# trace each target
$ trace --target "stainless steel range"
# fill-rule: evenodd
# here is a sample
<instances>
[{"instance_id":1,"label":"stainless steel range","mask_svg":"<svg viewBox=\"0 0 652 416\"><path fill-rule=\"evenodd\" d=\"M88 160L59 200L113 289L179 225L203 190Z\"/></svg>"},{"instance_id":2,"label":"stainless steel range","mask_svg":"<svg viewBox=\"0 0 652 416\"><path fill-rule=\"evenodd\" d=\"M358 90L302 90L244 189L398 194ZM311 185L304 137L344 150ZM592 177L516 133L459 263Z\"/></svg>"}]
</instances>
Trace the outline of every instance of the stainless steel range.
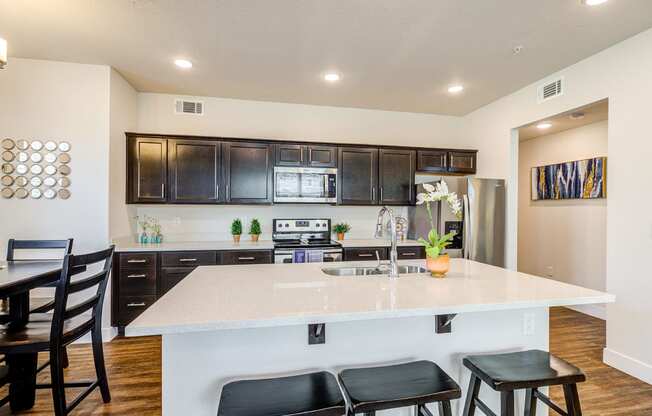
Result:
<instances>
[{"instance_id":1,"label":"stainless steel range","mask_svg":"<svg viewBox=\"0 0 652 416\"><path fill-rule=\"evenodd\" d=\"M331 240L331 219L273 219L274 263L298 263L321 262L333 262L342 260L342 248L340 244Z\"/></svg>"}]
</instances>

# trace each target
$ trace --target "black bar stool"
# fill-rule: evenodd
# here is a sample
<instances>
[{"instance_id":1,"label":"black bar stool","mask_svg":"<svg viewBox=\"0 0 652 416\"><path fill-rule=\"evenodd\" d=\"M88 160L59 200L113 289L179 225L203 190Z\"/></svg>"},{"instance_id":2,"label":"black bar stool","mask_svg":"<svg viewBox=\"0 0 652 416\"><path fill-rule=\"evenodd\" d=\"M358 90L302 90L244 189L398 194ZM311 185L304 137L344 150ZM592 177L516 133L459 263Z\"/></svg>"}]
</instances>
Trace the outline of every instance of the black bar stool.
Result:
<instances>
[{"instance_id":1,"label":"black bar stool","mask_svg":"<svg viewBox=\"0 0 652 416\"><path fill-rule=\"evenodd\" d=\"M429 403L438 403L440 416L452 416L450 400L461 398L461 391L456 382L437 365L429 361L418 361L404 364L369 368L347 369L340 372L339 378L349 404L347 415L354 415L359 412L368 415L374 415L376 411L412 406L416 406L416 415L430 416L432 415L425 405Z\"/></svg>"},{"instance_id":2,"label":"black bar stool","mask_svg":"<svg viewBox=\"0 0 652 416\"><path fill-rule=\"evenodd\" d=\"M294 415L307 416L342 416L345 412L345 403L337 382L334 376L327 372L318 372L308 374L278 378L236 381L226 384L222 390L218 412L218 416L290 416Z\"/></svg>"},{"instance_id":3,"label":"black bar stool","mask_svg":"<svg viewBox=\"0 0 652 416\"><path fill-rule=\"evenodd\" d=\"M537 398L559 414L565 416L582 416L581 408L576 384L585 381L586 377L581 370L565 361L556 357L548 352L537 350L530 350L521 352L503 354L471 356L464 358L463 363L472 373L463 416L474 416L476 407L488 416L496 416L485 403L480 400L478 396L482 380L501 395L501 416L515 416L514 403L514 390L526 389L525 416L536 416ZM564 393L567 410L563 410L548 397L539 391L538 388L562 384Z\"/></svg>"}]
</instances>

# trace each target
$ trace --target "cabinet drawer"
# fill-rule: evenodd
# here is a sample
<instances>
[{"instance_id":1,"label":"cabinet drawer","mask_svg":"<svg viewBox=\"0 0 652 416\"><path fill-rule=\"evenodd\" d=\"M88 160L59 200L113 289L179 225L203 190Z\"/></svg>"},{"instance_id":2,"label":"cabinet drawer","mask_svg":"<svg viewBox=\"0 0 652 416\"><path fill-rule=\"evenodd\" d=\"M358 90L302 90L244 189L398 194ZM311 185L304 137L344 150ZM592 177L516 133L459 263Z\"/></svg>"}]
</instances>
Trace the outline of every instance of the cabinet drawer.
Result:
<instances>
[{"instance_id":1,"label":"cabinet drawer","mask_svg":"<svg viewBox=\"0 0 652 416\"><path fill-rule=\"evenodd\" d=\"M157 291L157 277L156 268L150 267L152 268L134 269L125 269L119 271L119 289L120 295L133 296L152 295L156 295Z\"/></svg>"},{"instance_id":2,"label":"cabinet drawer","mask_svg":"<svg viewBox=\"0 0 652 416\"><path fill-rule=\"evenodd\" d=\"M422 246L418 246L408 247L402 246L404 247L398 247L397 250L398 255L398 259L403 259L407 260L412 259L425 259L425 248Z\"/></svg>"},{"instance_id":3,"label":"cabinet drawer","mask_svg":"<svg viewBox=\"0 0 652 416\"><path fill-rule=\"evenodd\" d=\"M272 252L268 250L248 250L244 251L226 251L222 253L222 264L226 265L247 264L268 264L272 263Z\"/></svg>"},{"instance_id":4,"label":"cabinet drawer","mask_svg":"<svg viewBox=\"0 0 652 416\"><path fill-rule=\"evenodd\" d=\"M161 253L161 267L184 267L206 265L213 265L217 264L216 259L216 251L186 251L182 252L165 252Z\"/></svg>"},{"instance_id":5,"label":"cabinet drawer","mask_svg":"<svg viewBox=\"0 0 652 416\"><path fill-rule=\"evenodd\" d=\"M156 253L122 253L119 255L120 269L133 268L143 269L146 268L151 268L156 266Z\"/></svg>"},{"instance_id":6,"label":"cabinet drawer","mask_svg":"<svg viewBox=\"0 0 652 416\"><path fill-rule=\"evenodd\" d=\"M120 298L119 304L118 325L122 326L126 326L156 301L156 296L152 295L153 296L125 296Z\"/></svg>"},{"instance_id":7,"label":"cabinet drawer","mask_svg":"<svg viewBox=\"0 0 652 416\"><path fill-rule=\"evenodd\" d=\"M365 248L344 248L344 261L368 261L377 259L376 252L378 253L378 257L382 260L387 260L387 249L384 247L369 247Z\"/></svg>"},{"instance_id":8,"label":"cabinet drawer","mask_svg":"<svg viewBox=\"0 0 652 416\"><path fill-rule=\"evenodd\" d=\"M161 268L161 283L160 292L159 296L162 296L180 282L192 272L196 267L169 267L167 268Z\"/></svg>"}]
</instances>

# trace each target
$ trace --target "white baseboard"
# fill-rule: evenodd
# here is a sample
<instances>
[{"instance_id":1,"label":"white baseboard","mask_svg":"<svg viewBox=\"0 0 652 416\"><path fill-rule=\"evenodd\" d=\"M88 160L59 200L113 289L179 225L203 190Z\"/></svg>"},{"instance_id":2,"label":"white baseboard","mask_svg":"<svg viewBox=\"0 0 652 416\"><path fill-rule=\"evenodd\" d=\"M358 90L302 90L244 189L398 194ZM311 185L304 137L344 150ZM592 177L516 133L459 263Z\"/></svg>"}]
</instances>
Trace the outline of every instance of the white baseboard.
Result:
<instances>
[{"instance_id":1,"label":"white baseboard","mask_svg":"<svg viewBox=\"0 0 652 416\"><path fill-rule=\"evenodd\" d=\"M603 349L603 359L604 363L637 378L645 383L652 384L652 365L640 361L607 348Z\"/></svg>"},{"instance_id":2,"label":"white baseboard","mask_svg":"<svg viewBox=\"0 0 652 416\"><path fill-rule=\"evenodd\" d=\"M581 305L567 306L568 309L571 309L584 314L603 320L607 320L606 311L606 304L590 304L588 305Z\"/></svg>"}]
</instances>

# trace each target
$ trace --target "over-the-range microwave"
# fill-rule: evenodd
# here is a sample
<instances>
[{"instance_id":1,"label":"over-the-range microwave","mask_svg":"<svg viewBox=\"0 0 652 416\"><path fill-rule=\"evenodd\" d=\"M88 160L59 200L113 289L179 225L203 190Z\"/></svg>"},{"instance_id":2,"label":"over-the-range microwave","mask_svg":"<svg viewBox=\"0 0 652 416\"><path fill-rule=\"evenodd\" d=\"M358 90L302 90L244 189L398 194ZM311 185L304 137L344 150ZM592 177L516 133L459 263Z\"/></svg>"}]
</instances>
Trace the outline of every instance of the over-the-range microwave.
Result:
<instances>
[{"instance_id":1,"label":"over-the-range microwave","mask_svg":"<svg viewBox=\"0 0 652 416\"><path fill-rule=\"evenodd\" d=\"M320 203L333 204L337 202L337 168L313 168L291 167L274 167L274 202L283 203Z\"/></svg>"}]
</instances>

